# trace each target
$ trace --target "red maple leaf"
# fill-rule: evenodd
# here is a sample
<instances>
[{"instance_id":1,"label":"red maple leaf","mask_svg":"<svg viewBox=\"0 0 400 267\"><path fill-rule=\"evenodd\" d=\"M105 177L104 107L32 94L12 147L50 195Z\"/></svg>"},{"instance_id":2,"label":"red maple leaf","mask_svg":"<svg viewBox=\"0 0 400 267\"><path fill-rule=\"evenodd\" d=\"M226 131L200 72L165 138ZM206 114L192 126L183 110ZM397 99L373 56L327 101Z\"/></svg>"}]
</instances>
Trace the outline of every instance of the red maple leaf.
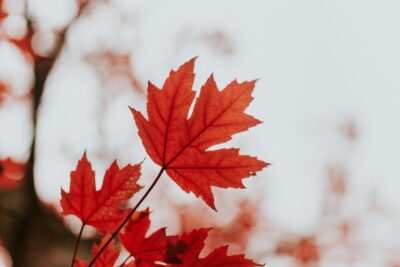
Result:
<instances>
[{"instance_id":1,"label":"red maple leaf","mask_svg":"<svg viewBox=\"0 0 400 267\"><path fill-rule=\"evenodd\" d=\"M116 262L118 259L120 252L121 249L115 247L115 241L113 240L107 247L105 250L94 264L93 266L96 267L113 267ZM97 254L100 249L108 240L109 236L107 234L102 240L100 244L101 245L93 245L92 250L92 255L93 257ZM77 259L74 264L78 267L87 267L89 262L81 260Z\"/></svg>"},{"instance_id":2,"label":"red maple leaf","mask_svg":"<svg viewBox=\"0 0 400 267\"><path fill-rule=\"evenodd\" d=\"M181 264L177 264L173 266L190 267L217 267L221 266L240 267L246 267L263 266L250 260L245 258L244 255L236 255L228 256L227 254L228 246L223 246L216 249L203 258L198 258L201 252L205 245L205 240L208 235L209 229L201 228L203 229L194 230L190 233L181 235L179 239L178 246L183 247L183 253L179 253L182 249L180 250L176 256L181 260ZM181 244L185 244L184 246Z\"/></svg>"},{"instance_id":3,"label":"red maple leaf","mask_svg":"<svg viewBox=\"0 0 400 267\"><path fill-rule=\"evenodd\" d=\"M135 260L131 262L132 266L143 267L169 266L172 267L207 267L211 266L215 267L222 266L245 267L262 266L245 258L244 255L239 255L227 256L228 246L223 246L214 250L204 258L198 258L205 245L205 240L210 229L204 229L194 230L187 234L183 234L179 237L175 236L167 236L164 228L159 229L149 236L145 237L150 225L149 213L148 209L142 212L135 213L130 221L119 236L119 238L124 247L134 256Z\"/></svg>"},{"instance_id":4,"label":"red maple leaf","mask_svg":"<svg viewBox=\"0 0 400 267\"><path fill-rule=\"evenodd\" d=\"M142 188L136 183L140 176L141 165L139 164L126 166L120 170L115 160L111 165L105 174L102 186L100 190L96 191L95 182L95 174L87 158L85 153L80 161L78 162L76 170L71 172L70 192L68 193L61 189L61 205L63 209L63 215L75 215L82 220L83 225L88 224L103 232L112 231L118 226L125 217L128 211L120 206L125 204L134 194Z\"/></svg>"},{"instance_id":5,"label":"red maple leaf","mask_svg":"<svg viewBox=\"0 0 400 267\"><path fill-rule=\"evenodd\" d=\"M239 83L235 80L219 92L212 74L202 88L191 115L188 119L188 114L196 93L192 89L194 78L193 73L195 58L185 63L176 71L171 71L161 90L149 82L148 88L147 109L148 119L135 109L131 109L143 143L146 150L153 161L162 167L173 180L186 192L193 192L197 197L201 197L209 206L215 209L214 199L211 186L226 188L244 188L242 179L249 177L268 165L254 157L240 155L238 149L231 148L227 149L208 150L211 146L223 143L231 139L233 134L245 131L261 122L244 112L244 111L253 99L251 95L256 81Z\"/></svg>"},{"instance_id":6,"label":"red maple leaf","mask_svg":"<svg viewBox=\"0 0 400 267\"><path fill-rule=\"evenodd\" d=\"M135 213L121 233L119 234L119 238L122 244L131 255L133 255L138 266L160 266L154 262L160 262L165 260L168 247L177 240L177 236L167 236L164 228L159 229L146 238L146 234L150 226L149 210L148 209L144 211Z\"/></svg>"},{"instance_id":7,"label":"red maple leaf","mask_svg":"<svg viewBox=\"0 0 400 267\"><path fill-rule=\"evenodd\" d=\"M23 181L23 178L25 170L25 164L18 162L15 161L10 158L5 158L7 159L0 160L0 189L4 189L8 190L13 189L21 185Z\"/></svg>"}]
</instances>

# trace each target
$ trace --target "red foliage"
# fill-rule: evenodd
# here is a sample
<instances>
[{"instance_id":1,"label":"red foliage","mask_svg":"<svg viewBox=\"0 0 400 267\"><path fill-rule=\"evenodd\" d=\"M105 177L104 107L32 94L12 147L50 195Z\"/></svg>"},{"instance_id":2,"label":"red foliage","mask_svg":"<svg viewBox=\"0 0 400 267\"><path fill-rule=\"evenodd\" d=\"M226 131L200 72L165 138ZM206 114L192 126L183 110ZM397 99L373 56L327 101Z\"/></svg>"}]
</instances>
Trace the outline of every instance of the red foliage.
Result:
<instances>
[{"instance_id":1,"label":"red foliage","mask_svg":"<svg viewBox=\"0 0 400 267\"><path fill-rule=\"evenodd\" d=\"M27 59L31 62L37 58L37 57L34 52L33 49L31 42L32 37L31 34L32 33L27 33L25 36L19 39L17 39L13 38L9 40L16 46L17 46Z\"/></svg>"},{"instance_id":2,"label":"red foliage","mask_svg":"<svg viewBox=\"0 0 400 267\"><path fill-rule=\"evenodd\" d=\"M61 205L63 209L63 215L75 215L82 220L83 225L89 224L103 232L114 230L126 216L127 210L120 207L128 201L141 187L136 183L140 176L140 164L132 165L128 165L120 170L115 160L111 165L105 174L102 186L100 190L96 191L95 182L95 174L87 158L85 153L79 162L75 171L71 172L71 177L70 192L68 193L61 189Z\"/></svg>"},{"instance_id":3,"label":"red foliage","mask_svg":"<svg viewBox=\"0 0 400 267\"><path fill-rule=\"evenodd\" d=\"M7 15L4 10L3 7L3 0L0 0L0 23L1 21L1 20L5 18Z\"/></svg>"},{"instance_id":4,"label":"red foliage","mask_svg":"<svg viewBox=\"0 0 400 267\"><path fill-rule=\"evenodd\" d=\"M110 51L105 52L92 54L87 57L88 61L92 63L99 73L101 78L119 75L129 79L133 89L139 93L143 93L144 89L142 85L136 75L133 71L131 58L129 54L120 54Z\"/></svg>"},{"instance_id":5,"label":"red foliage","mask_svg":"<svg viewBox=\"0 0 400 267\"><path fill-rule=\"evenodd\" d=\"M240 255L228 256L227 254L228 246L223 246L214 250L205 257L201 258L199 257L201 252L205 245L205 240L208 235L209 229L202 229L194 230L188 234L184 234L179 238L185 245L184 252L176 256L183 262L177 266L194 267L221 266L244 267L263 266L245 258L244 259L244 255Z\"/></svg>"},{"instance_id":6,"label":"red foliage","mask_svg":"<svg viewBox=\"0 0 400 267\"><path fill-rule=\"evenodd\" d=\"M220 30L215 30L217 31L206 32L202 34L202 39L209 45L215 49L219 52L225 55L230 55L234 53L234 48L232 44L232 43L228 37L224 32Z\"/></svg>"},{"instance_id":7,"label":"red foliage","mask_svg":"<svg viewBox=\"0 0 400 267\"><path fill-rule=\"evenodd\" d=\"M27 59L31 62L37 58L33 50L31 42L32 40L33 32L28 31L25 35L19 38L10 37L5 35L7 40L14 44L16 46L17 46ZM7 17L9 15L5 12L3 4L4 0L0 0L0 26L3 19ZM1 40L3 36L1 36L0 38Z\"/></svg>"},{"instance_id":8,"label":"red foliage","mask_svg":"<svg viewBox=\"0 0 400 267\"><path fill-rule=\"evenodd\" d=\"M203 258L198 257L205 246L205 241L210 230L203 228L191 231L190 233L184 233L180 236L167 236L163 227L147 237L145 237L150 225L149 212L148 210L142 212L136 213L124 230L119 236L120 240L123 245L134 258L133 262L138 266L144 267L147 266L163 266L200 267L213 266L235 266L239 267L262 266L246 258L242 255L227 256L228 246L223 246L214 250Z\"/></svg>"},{"instance_id":9,"label":"red foliage","mask_svg":"<svg viewBox=\"0 0 400 267\"><path fill-rule=\"evenodd\" d=\"M4 83L0 82L0 105L1 105L5 98L8 93L9 89L8 85Z\"/></svg>"},{"instance_id":10,"label":"red foliage","mask_svg":"<svg viewBox=\"0 0 400 267\"><path fill-rule=\"evenodd\" d=\"M94 264L94 267L107 267L114 266L114 265L118 259L120 252L121 249L115 247L115 243L113 240ZM95 256L103 245L105 244L109 237L107 234L102 240L99 246L95 244L92 248L92 255ZM81 260L77 259L74 264L78 267L86 267L89 265L88 262Z\"/></svg>"},{"instance_id":11,"label":"red foliage","mask_svg":"<svg viewBox=\"0 0 400 267\"><path fill-rule=\"evenodd\" d=\"M140 262L142 264L150 264L159 261L165 261L168 246L176 242L177 238L176 236L167 236L164 228L160 229L146 238L146 234L150 226L149 210L147 210L134 214L130 221L119 235L119 238L122 244L132 256L134 256L136 263Z\"/></svg>"},{"instance_id":12,"label":"red foliage","mask_svg":"<svg viewBox=\"0 0 400 267\"><path fill-rule=\"evenodd\" d=\"M149 82L148 86L147 119L139 112L132 108L132 112L139 131L140 136L147 152L153 161L164 168L169 176L186 192L193 192L197 197L201 197L209 206L215 209L214 198L210 187L215 186L223 188L245 188L241 180L251 176L268 165L254 157L239 155L239 150L232 148L228 149L208 150L211 146L229 141L233 134L245 131L261 122L243 112L252 100L251 94L255 85L255 81L240 83L233 81L221 91L218 90L212 74L203 87L194 107L192 115L188 119L188 113L196 94L192 89L194 78L193 72L195 59L191 59L180 67L177 71L171 71L161 90Z\"/></svg>"},{"instance_id":13,"label":"red foliage","mask_svg":"<svg viewBox=\"0 0 400 267\"><path fill-rule=\"evenodd\" d=\"M101 245L93 247L93 261L96 266L113 267L120 252L114 246L114 236L118 238L130 255L121 266L142 267L169 266L193 267L222 266L243 267L262 266L246 258L242 254L228 256L228 246L222 246L213 250L205 257L199 257L204 248L209 229L201 228L180 236L167 236L165 228L160 229L146 237L150 226L149 211L136 212L138 207L150 192L164 170L185 192L192 192L197 196L203 198L208 205L215 209L211 186L239 188L243 188L242 179L250 176L268 165L254 157L239 155L239 149L228 149L208 150L211 146L223 143L231 139L233 134L245 131L261 122L243 112L252 100L251 94L256 82L233 82L219 92L212 75L202 88L192 114L188 119L188 113L194 99L195 93L192 89L194 77L193 71L195 58L183 64L177 71L172 71L161 90L149 83L148 94L148 120L138 111L131 109L143 143L152 160L161 166L161 170L153 183L132 211L119 207L141 188L136 182L140 176L140 165L128 165L120 170L115 161L105 174L101 190L95 191L95 175L85 153L78 163L75 171L71 172L70 193L61 190L61 203L64 215L72 214L80 218L83 224L78 240L86 223L102 231L114 231L112 236L104 238ZM255 223L252 217L245 213L246 218L239 214L236 220L241 223L239 228L233 228L232 231L250 230ZM83 267L93 265L77 260L77 265Z\"/></svg>"},{"instance_id":14,"label":"red foliage","mask_svg":"<svg viewBox=\"0 0 400 267\"><path fill-rule=\"evenodd\" d=\"M215 230L215 223L211 213L210 215L211 210L203 206L183 204L177 204L179 205L174 205L174 209L177 213L179 225L179 231L182 233L191 231L202 226L203 225L207 225Z\"/></svg>"},{"instance_id":15,"label":"red foliage","mask_svg":"<svg viewBox=\"0 0 400 267\"><path fill-rule=\"evenodd\" d=\"M246 252L248 247L249 242L252 235L257 229L259 223L258 222L262 220L260 217L258 208L254 203L247 199L243 199L238 206L238 211L234 218L227 223L221 225L221 223L217 222L209 210L199 206L189 205L175 205L175 209L178 213L178 219L180 226L180 232L187 232L205 225L213 228L208 238L207 247L215 247L227 243L234 245L231 251L242 253Z\"/></svg>"},{"instance_id":16,"label":"red foliage","mask_svg":"<svg viewBox=\"0 0 400 267\"><path fill-rule=\"evenodd\" d=\"M23 181L23 179L25 168L25 164L18 162L15 161L10 158L8 158L0 160L0 189L9 190L13 189L21 185Z\"/></svg>"},{"instance_id":17,"label":"red foliage","mask_svg":"<svg viewBox=\"0 0 400 267\"><path fill-rule=\"evenodd\" d=\"M238 208L238 212L232 221L225 225L216 228L212 233L211 238L212 236L211 243L214 244L218 244L227 243L236 245L236 250L242 253L246 252L250 239L255 230L258 225L260 213L256 205L248 200L244 200L239 204Z\"/></svg>"},{"instance_id":18,"label":"red foliage","mask_svg":"<svg viewBox=\"0 0 400 267\"><path fill-rule=\"evenodd\" d=\"M320 248L315 238L313 237L304 237L294 242L286 242L278 245L275 252L278 255L285 255L293 257L298 263L303 264L309 264L317 262L320 260L321 254Z\"/></svg>"}]
</instances>

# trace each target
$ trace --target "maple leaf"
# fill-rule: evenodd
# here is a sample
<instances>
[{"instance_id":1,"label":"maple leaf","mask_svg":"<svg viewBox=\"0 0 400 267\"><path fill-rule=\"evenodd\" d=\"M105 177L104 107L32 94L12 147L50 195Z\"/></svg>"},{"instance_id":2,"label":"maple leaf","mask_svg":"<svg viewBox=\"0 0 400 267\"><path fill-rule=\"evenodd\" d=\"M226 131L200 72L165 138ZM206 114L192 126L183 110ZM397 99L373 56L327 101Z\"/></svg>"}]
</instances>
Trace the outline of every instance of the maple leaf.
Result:
<instances>
[{"instance_id":1,"label":"maple leaf","mask_svg":"<svg viewBox=\"0 0 400 267\"><path fill-rule=\"evenodd\" d=\"M188 114L196 93L192 89L194 78L194 58L184 64L175 71L171 71L161 90L149 82L148 88L147 107L148 120L136 109L131 108L141 138L145 148L152 160L166 170L167 174L186 192L193 192L197 197L201 197L209 206L215 209L214 199L211 186L226 188L245 188L241 180L253 175L268 165L268 164L256 158L239 154L239 150L234 148L226 149L208 150L211 146L223 143L230 140L233 134L245 131L261 122L244 112L244 111L253 99L251 95L255 85L255 81L238 83L236 80L227 85L223 90L219 91L212 74L203 86L194 107L192 114L188 119Z\"/></svg>"},{"instance_id":2,"label":"maple leaf","mask_svg":"<svg viewBox=\"0 0 400 267\"><path fill-rule=\"evenodd\" d=\"M179 238L178 247L180 246L182 249L182 243L185 244L183 249L183 253L178 253L176 256L181 260L182 264L177 264L174 266L189 267L217 267L221 266L242 267L246 267L263 266L250 260L245 258L243 254L228 256L227 254L228 246L223 246L219 248L215 249L211 252L204 258L198 258L201 252L205 245L205 241L209 233L210 229L200 228L202 229L194 230L187 234L182 234Z\"/></svg>"},{"instance_id":3,"label":"maple leaf","mask_svg":"<svg viewBox=\"0 0 400 267\"><path fill-rule=\"evenodd\" d=\"M262 266L247 259L242 255L227 256L227 252L228 246L221 247L214 250L207 256L203 258L198 258L205 245L205 240L210 229L204 229L194 230L187 234L183 234L179 237L175 236L167 236L163 227L147 237L145 237L150 225L149 210L135 213L121 234L119 234L119 238L124 247L134 256L135 260L129 264L139 267L150 267L165 266L176 267L215 267L222 266L245 267Z\"/></svg>"},{"instance_id":4,"label":"maple leaf","mask_svg":"<svg viewBox=\"0 0 400 267\"><path fill-rule=\"evenodd\" d=\"M82 158L78 163L75 171L71 172L70 192L68 193L61 189L61 205L63 209L62 215L74 215L82 220L83 225L87 224L93 226L102 232L113 231L121 222L129 211L120 207L124 204L142 187L136 183L140 176L141 164L131 165L129 164L120 170L115 160L111 165L105 174L103 182L100 190L96 191L95 182L95 174L86 156L86 151Z\"/></svg>"},{"instance_id":5,"label":"maple leaf","mask_svg":"<svg viewBox=\"0 0 400 267\"><path fill-rule=\"evenodd\" d=\"M23 179L25 168L25 164L18 162L15 161L10 158L5 158L7 159L0 160L0 189L6 189L8 190L13 189L21 185L23 181Z\"/></svg>"},{"instance_id":6,"label":"maple leaf","mask_svg":"<svg viewBox=\"0 0 400 267\"><path fill-rule=\"evenodd\" d=\"M165 260L168 246L177 240L177 236L167 236L164 228L159 229L146 238L146 234L150 226L149 210L147 209L144 211L135 213L121 233L119 234L119 238L122 244L132 256L134 256L138 266L160 266L158 265L153 265L158 261L160 262Z\"/></svg>"},{"instance_id":7,"label":"maple leaf","mask_svg":"<svg viewBox=\"0 0 400 267\"><path fill-rule=\"evenodd\" d=\"M113 240L107 247L105 250L94 264L94 267L113 267L117 260L119 256L120 252L121 249L115 247L115 241ZM103 245L108 241L109 235L105 235L101 241L100 245L93 245L92 250L92 256L94 257L98 252ZM78 267L87 267L89 262L77 259L75 261L75 265Z\"/></svg>"},{"instance_id":8,"label":"maple leaf","mask_svg":"<svg viewBox=\"0 0 400 267\"><path fill-rule=\"evenodd\" d=\"M167 267L173 267L172 265L168 265L163 263L143 262L139 262L133 261L126 264L125 264L118 267Z\"/></svg>"},{"instance_id":9,"label":"maple leaf","mask_svg":"<svg viewBox=\"0 0 400 267\"><path fill-rule=\"evenodd\" d=\"M230 244L230 252L235 253L242 253L246 251L252 236L258 228L258 223L265 220L259 215L263 213L257 203L247 198L244 198L238 202L237 212L235 216L228 222L221 224L214 215L211 210L203 206L190 204L173 204L174 210L176 210L178 214L179 233L188 232L206 225L214 230L208 236L206 248L214 247L218 247L224 244Z\"/></svg>"}]
</instances>

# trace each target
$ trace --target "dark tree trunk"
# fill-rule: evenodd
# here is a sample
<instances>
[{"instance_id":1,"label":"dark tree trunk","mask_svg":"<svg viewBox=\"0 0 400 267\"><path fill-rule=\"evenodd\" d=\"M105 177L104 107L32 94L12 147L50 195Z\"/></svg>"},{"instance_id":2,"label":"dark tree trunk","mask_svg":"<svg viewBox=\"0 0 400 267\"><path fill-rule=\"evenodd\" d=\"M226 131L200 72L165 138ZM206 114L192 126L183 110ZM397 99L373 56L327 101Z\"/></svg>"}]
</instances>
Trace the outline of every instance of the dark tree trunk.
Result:
<instances>
[{"instance_id":1,"label":"dark tree trunk","mask_svg":"<svg viewBox=\"0 0 400 267\"><path fill-rule=\"evenodd\" d=\"M42 95L47 78L58 58L64 45L65 35L68 27L60 35L60 41L52 56L45 58L41 58L35 59L34 68L35 81L32 90L32 111L33 133L30 155L27 163L23 186L15 190L8 192L0 192L0 239L11 255L14 267L65 267L70 265L76 238L70 231L66 229L60 217L41 204L37 196L34 185L34 180L35 148L37 117ZM89 258L90 245L93 240L87 241L82 240L80 247L80 255L85 258ZM33 31L32 23L28 23L28 34L32 35Z\"/></svg>"}]
</instances>

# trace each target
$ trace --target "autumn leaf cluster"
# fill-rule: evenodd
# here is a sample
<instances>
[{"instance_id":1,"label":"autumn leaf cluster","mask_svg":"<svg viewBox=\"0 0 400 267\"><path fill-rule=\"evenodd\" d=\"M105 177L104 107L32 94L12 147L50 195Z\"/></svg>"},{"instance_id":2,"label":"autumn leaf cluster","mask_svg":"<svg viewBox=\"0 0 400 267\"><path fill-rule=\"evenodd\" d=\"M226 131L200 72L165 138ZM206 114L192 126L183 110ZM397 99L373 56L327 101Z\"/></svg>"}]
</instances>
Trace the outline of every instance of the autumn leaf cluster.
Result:
<instances>
[{"instance_id":1,"label":"autumn leaf cluster","mask_svg":"<svg viewBox=\"0 0 400 267\"><path fill-rule=\"evenodd\" d=\"M143 188L137 183L141 175L141 164L130 164L120 168L115 160L105 172L101 189L96 189L95 173L85 153L72 172L69 193L61 189L61 205L63 209L62 215L75 215L81 220L82 225L77 244L77 248L85 225L92 226L105 235L99 245L93 245L93 259L89 262L73 258L72 266L114 267L119 261L118 266L185 266L189 267L222 266L247 267L260 265L242 255L228 255L228 246L217 247L204 257L200 256L210 229L202 228L178 235L168 235L166 229L162 228L152 233L148 233L150 225L150 210L137 211L139 207L165 172L183 190L202 199L207 205L216 210L212 187L229 188L244 188L242 180L254 175L269 164L254 157L240 154L239 149L235 148L211 149L215 145L222 144L230 140L234 134L245 131L261 122L244 112L253 99L251 95L255 85L255 81L239 83L235 80L219 91L212 74L205 82L193 106L196 93L193 89L195 58L185 63L175 71L172 70L161 89L149 82L147 101L147 117L135 108L130 108L140 137L148 155L161 168L158 175L134 208L126 208L128 200ZM119 259L122 247L129 254L123 262Z\"/></svg>"}]
</instances>

